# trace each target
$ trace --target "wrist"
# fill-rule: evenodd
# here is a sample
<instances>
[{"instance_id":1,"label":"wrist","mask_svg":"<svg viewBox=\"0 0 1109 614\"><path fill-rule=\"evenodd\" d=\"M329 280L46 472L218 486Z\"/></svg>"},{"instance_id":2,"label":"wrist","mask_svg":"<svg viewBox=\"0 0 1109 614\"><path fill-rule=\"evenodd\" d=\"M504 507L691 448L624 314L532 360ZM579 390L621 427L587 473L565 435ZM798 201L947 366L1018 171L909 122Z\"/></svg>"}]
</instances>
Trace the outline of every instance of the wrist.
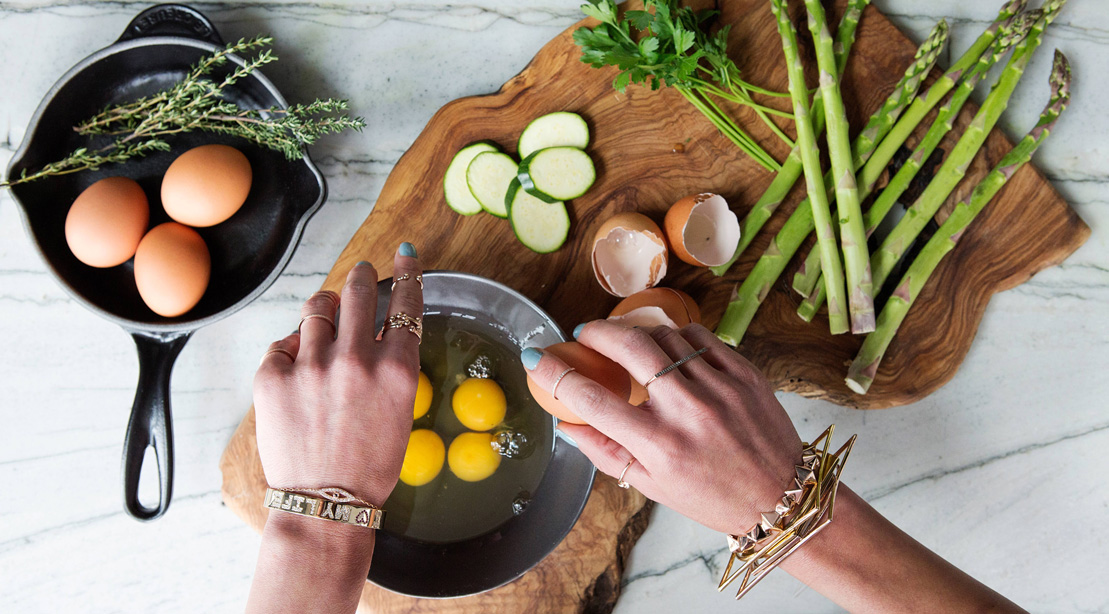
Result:
<instances>
[{"instance_id":1,"label":"wrist","mask_svg":"<svg viewBox=\"0 0 1109 614\"><path fill-rule=\"evenodd\" d=\"M368 563L372 554L375 537L375 530L362 527L301 516L271 510L267 520L264 531L264 538L273 540L298 551L315 555L325 554L327 558L347 561L356 567L364 560L368 570Z\"/></svg>"}]
</instances>

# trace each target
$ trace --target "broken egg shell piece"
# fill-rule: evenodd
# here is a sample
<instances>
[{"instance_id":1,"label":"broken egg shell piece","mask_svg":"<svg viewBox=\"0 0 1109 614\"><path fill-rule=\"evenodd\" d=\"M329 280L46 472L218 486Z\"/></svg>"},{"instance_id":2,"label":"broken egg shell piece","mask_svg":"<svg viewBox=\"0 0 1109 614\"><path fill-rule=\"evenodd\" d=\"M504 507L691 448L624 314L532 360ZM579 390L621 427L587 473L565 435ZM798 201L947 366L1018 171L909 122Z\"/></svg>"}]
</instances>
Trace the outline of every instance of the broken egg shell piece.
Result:
<instances>
[{"instance_id":1,"label":"broken egg shell piece","mask_svg":"<svg viewBox=\"0 0 1109 614\"><path fill-rule=\"evenodd\" d=\"M604 290L616 296L627 297L639 291L654 287L662 280L667 271L668 253L664 234L659 226L649 218L639 213L623 213L615 216L600 226L595 236L592 249L592 264L595 276Z\"/></svg>"},{"instance_id":2,"label":"broken egg shell piece","mask_svg":"<svg viewBox=\"0 0 1109 614\"><path fill-rule=\"evenodd\" d=\"M728 262L734 254L739 242L741 233L739 219L730 209L726 200L718 194L703 193L682 198L668 210L664 223L670 244L676 256L684 262L701 267L719 266Z\"/></svg>"},{"instance_id":3,"label":"broken egg shell piece","mask_svg":"<svg viewBox=\"0 0 1109 614\"><path fill-rule=\"evenodd\" d=\"M609 320L627 327L636 327L651 328L662 325L677 329L693 323L701 323L700 307L687 293L671 288L652 288L637 293L624 299L613 309L608 318Z\"/></svg>"}]
</instances>

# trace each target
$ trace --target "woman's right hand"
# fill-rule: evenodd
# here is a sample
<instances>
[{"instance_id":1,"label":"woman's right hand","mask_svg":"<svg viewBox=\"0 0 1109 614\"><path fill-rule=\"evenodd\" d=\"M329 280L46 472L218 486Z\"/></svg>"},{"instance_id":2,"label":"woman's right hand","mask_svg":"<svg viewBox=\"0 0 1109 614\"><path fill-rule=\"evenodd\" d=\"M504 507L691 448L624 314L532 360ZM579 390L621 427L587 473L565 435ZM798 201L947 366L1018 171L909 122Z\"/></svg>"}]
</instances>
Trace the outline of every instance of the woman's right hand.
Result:
<instances>
[{"instance_id":1,"label":"woman's right hand","mask_svg":"<svg viewBox=\"0 0 1109 614\"><path fill-rule=\"evenodd\" d=\"M759 520L760 513L772 510L795 475L795 466L801 462L801 442L794 426L765 379L756 368L699 324L676 330L661 326L650 331L627 328L601 319L581 327L577 340L623 366L641 384L669 365L704 347L708 351L649 384L650 400L635 408L577 371L569 373L558 386L558 398L590 425L562 423L558 426L602 472L617 478L632 459L624 479L645 495L710 528L733 535L746 531ZM534 350L525 350L523 359L536 383L548 391L567 366L559 358L545 353L536 364Z\"/></svg>"}]
</instances>

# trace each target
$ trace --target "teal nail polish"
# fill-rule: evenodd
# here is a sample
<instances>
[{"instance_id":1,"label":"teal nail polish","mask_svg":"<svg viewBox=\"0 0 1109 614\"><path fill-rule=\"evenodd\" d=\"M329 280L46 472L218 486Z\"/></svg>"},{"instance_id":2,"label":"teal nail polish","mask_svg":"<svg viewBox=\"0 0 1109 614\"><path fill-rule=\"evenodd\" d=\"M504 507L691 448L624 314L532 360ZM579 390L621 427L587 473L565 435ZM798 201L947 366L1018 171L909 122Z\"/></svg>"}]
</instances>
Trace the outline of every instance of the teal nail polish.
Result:
<instances>
[{"instance_id":1,"label":"teal nail polish","mask_svg":"<svg viewBox=\"0 0 1109 614\"><path fill-rule=\"evenodd\" d=\"M556 430L558 437L564 440L572 446L576 448L578 447L576 441L560 428Z\"/></svg>"},{"instance_id":2,"label":"teal nail polish","mask_svg":"<svg viewBox=\"0 0 1109 614\"><path fill-rule=\"evenodd\" d=\"M400 246L398 250L399 254L403 256L408 257L417 258L417 251L415 247L412 243L408 242L403 242Z\"/></svg>"},{"instance_id":3,"label":"teal nail polish","mask_svg":"<svg viewBox=\"0 0 1109 614\"><path fill-rule=\"evenodd\" d=\"M529 347L523 350L520 358L523 365L529 371L534 370L542 358L542 352L537 349Z\"/></svg>"},{"instance_id":4,"label":"teal nail polish","mask_svg":"<svg viewBox=\"0 0 1109 614\"><path fill-rule=\"evenodd\" d=\"M356 266L364 266L371 265L371 263L363 260L356 263Z\"/></svg>"},{"instance_id":5,"label":"teal nail polish","mask_svg":"<svg viewBox=\"0 0 1109 614\"><path fill-rule=\"evenodd\" d=\"M572 333L572 334L575 339L579 338L585 326L585 322L576 326Z\"/></svg>"}]
</instances>

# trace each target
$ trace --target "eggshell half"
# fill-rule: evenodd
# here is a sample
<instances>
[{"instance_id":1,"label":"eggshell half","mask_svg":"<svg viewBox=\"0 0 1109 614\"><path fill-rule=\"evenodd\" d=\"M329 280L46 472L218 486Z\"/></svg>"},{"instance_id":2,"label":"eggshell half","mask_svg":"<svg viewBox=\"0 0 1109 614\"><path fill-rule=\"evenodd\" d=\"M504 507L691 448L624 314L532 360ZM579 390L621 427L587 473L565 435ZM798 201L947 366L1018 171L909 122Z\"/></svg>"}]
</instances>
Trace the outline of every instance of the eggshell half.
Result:
<instances>
[{"instance_id":1,"label":"eggshell half","mask_svg":"<svg viewBox=\"0 0 1109 614\"><path fill-rule=\"evenodd\" d=\"M687 263L703 267L719 266L726 263L732 258L739 243L741 231L738 217L730 209L725 199L717 194L705 193L682 198L668 210L664 222L671 247L678 258Z\"/></svg>"},{"instance_id":2,"label":"eggshell half","mask_svg":"<svg viewBox=\"0 0 1109 614\"><path fill-rule=\"evenodd\" d=\"M100 268L113 267L124 263L133 256L147 229L150 215L148 201L142 188L132 179L121 177L108 177L95 182L81 193L74 202L66 217L64 230L66 241L71 251L78 260L87 265Z\"/></svg>"},{"instance_id":3,"label":"eggshell half","mask_svg":"<svg viewBox=\"0 0 1109 614\"><path fill-rule=\"evenodd\" d=\"M609 320L628 327L643 327L648 328L663 325L673 328L681 328L692 323L701 323L700 309L694 300L685 292L670 288L657 287L641 291L623 300L613 309L608 318Z\"/></svg>"},{"instance_id":4,"label":"eggshell half","mask_svg":"<svg viewBox=\"0 0 1109 614\"><path fill-rule=\"evenodd\" d=\"M629 399L631 389L630 376L621 366L595 351L576 342L566 342L546 347L544 352L557 357L581 374L600 384L622 400ZM535 383L529 373L527 380L529 391L538 404L545 410L560 420L576 424L587 424L565 405Z\"/></svg>"},{"instance_id":5,"label":"eggshell half","mask_svg":"<svg viewBox=\"0 0 1109 614\"><path fill-rule=\"evenodd\" d=\"M177 222L196 227L209 227L227 220L242 207L248 196L252 182L252 168L246 156L236 149L225 145L205 145L191 149L175 159L165 173L161 188L162 203L168 215Z\"/></svg>"},{"instance_id":6,"label":"eggshell half","mask_svg":"<svg viewBox=\"0 0 1109 614\"><path fill-rule=\"evenodd\" d=\"M135 254L134 269L136 284L141 297L151 310L164 317L175 317L186 313L200 301L209 283L211 267L210 253L202 237L194 230L180 224L169 222L155 227L142 239Z\"/></svg>"},{"instance_id":7,"label":"eggshell half","mask_svg":"<svg viewBox=\"0 0 1109 614\"><path fill-rule=\"evenodd\" d=\"M656 223L644 215L637 213L623 213L615 216L602 224L595 235L592 250L592 264L595 276L603 289L616 296L625 297L657 285L667 273L668 252L663 232Z\"/></svg>"}]
</instances>

